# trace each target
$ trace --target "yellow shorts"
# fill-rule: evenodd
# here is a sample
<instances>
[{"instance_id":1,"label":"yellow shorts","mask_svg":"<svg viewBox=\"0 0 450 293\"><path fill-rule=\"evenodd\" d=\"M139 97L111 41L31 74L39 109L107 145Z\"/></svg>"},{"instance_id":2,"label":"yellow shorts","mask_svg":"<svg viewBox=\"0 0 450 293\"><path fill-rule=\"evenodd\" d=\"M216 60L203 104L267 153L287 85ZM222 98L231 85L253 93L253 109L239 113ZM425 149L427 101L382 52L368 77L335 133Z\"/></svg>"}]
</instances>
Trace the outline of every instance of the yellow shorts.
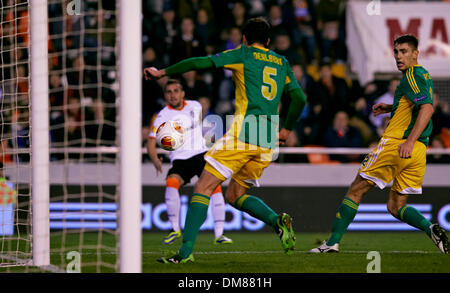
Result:
<instances>
[{"instance_id":1,"label":"yellow shorts","mask_svg":"<svg viewBox=\"0 0 450 293\"><path fill-rule=\"evenodd\" d=\"M416 141L413 148L411 158L406 159L400 158L398 151L398 146L406 141L405 139L399 139L383 137L376 148L366 156L361 166L358 171L360 176L376 184L381 190L393 180L392 190L396 191L402 194L421 194L423 178L425 174L426 164L426 147L423 143Z\"/></svg>"},{"instance_id":2,"label":"yellow shorts","mask_svg":"<svg viewBox=\"0 0 450 293\"><path fill-rule=\"evenodd\" d=\"M246 188L249 188L253 186L259 186L258 180L261 176L265 168L269 165L272 160L274 151L268 148L264 148L243 142L232 135L227 134L216 142L210 150L205 155L205 162L206 160L205 170L209 172L218 178L224 181L232 177L237 183Z\"/></svg>"}]
</instances>

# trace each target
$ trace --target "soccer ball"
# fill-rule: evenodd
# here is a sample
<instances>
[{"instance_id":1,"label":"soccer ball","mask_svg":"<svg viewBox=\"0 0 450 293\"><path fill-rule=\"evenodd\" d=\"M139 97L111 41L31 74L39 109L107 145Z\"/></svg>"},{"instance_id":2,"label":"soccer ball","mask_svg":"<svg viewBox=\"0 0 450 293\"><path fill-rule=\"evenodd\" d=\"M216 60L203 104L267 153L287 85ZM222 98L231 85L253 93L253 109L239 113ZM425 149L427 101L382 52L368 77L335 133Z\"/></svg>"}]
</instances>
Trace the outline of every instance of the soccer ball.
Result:
<instances>
[{"instance_id":1,"label":"soccer ball","mask_svg":"<svg viewBox=\"0 0 450 293\"><path fill-rule=\"evenodd\" d=\"M169 151L173 151L179 148L184 144L185 136L185 132L183 127L178 123L174 121L166 121L159 126L156 132L156 137L157 141L161 148Z\"/></svg>"}]
</instances>

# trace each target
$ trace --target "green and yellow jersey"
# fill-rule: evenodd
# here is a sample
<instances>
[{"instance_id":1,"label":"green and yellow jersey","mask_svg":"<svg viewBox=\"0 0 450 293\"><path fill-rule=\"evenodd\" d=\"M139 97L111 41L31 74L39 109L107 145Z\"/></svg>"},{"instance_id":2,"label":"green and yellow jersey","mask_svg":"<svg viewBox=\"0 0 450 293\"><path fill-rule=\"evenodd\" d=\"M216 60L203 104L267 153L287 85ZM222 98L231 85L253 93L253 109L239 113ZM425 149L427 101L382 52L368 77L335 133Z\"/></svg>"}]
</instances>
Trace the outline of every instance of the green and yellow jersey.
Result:
<instances>
[{"instance_id":1,"label":"green and yellow jersey","mask_svg":"<svg viewBox=\"0 0 450 293\"><path fill-rule=\"evenodd\" d=\"M301 89L286 58L268 49L258 46L247 46L243 45L235 49L225 51L210 57L216 68L222 67L231 70L233 74L233 79L235 86L235 113L232 125L229 130L228 133L237 137L244 142L263 147L271 148L275 145L278 127L278 111L283 91L290 91L296 89Z\"/></svg>"},{"instance_id":2,"label":"green and yellow jersey","mask_svg":"<svg viewBox=\"0 0 450 293\"><path fill-rule=\"evenodd\" d=\"M427 70L420 65L416 65L409 68L404 74L395 92L390 121L385 131L383 136L401 139L406 139L412 131L418 115L420 105L425 104L433 104L433 85L431 77ZM432 131L432 122L431 118L428 124L420 136L418 140L428 146L429 142L429 137Z\"/></svg>"}]
</instances>

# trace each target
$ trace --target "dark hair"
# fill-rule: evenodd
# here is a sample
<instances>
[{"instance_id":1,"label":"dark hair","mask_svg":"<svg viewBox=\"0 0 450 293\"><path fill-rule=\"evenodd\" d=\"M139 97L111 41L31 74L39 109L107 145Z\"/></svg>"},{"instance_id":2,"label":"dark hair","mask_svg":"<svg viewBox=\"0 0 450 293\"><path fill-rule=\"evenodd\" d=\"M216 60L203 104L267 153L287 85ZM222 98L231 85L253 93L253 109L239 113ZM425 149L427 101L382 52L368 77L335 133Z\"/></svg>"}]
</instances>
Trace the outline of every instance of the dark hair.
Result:
<instances>
[{"instance_id":1,"label":"dark hair","mask_svg":"<svg viewBox=\"0 0 450 293\"><path fill-rule=\"evenodd\" d=\"M269 39L269 34L271 26L265 19L261 17L256 17L258 18L253 18L249 19L243 28L242 33L245 37L249 45L256 43L260 43L266 45Z\"/></svg>"},{"instance_id":2,"label":"dark hair","mask_svg":"<svg viewBox=\"0 0 450 293\"><path fill-rule=\"evenodd\" d=\"M178 84L181 90L184 91L183 86L179 80L175 79L169 79L165 85L164 88L164 92L168 86L174 84Z\"/></svg>"},{"instance_id":3,"label":"dark hair","mask_svg":"<svg viewBox=\"0 0 450 293\"><path fill-rule=\"evenodd\" d=\"M327 67L332 68L332 63L328 61L321 61L319 64L319 69L324 68L322 67Z\"/></svg>"},{"instance_id":4,"label":"dark hair","mask_svg":"<svg viewBox=\"0 0 450 293\"><path fill-rule=\"evenodd\" d=\"M394 46L398 44L408 43L409 46L415 50L417 50L419 43L417 37L411 34L407 34L396 38L394 41Z\"/></svg>"}]
</instances>

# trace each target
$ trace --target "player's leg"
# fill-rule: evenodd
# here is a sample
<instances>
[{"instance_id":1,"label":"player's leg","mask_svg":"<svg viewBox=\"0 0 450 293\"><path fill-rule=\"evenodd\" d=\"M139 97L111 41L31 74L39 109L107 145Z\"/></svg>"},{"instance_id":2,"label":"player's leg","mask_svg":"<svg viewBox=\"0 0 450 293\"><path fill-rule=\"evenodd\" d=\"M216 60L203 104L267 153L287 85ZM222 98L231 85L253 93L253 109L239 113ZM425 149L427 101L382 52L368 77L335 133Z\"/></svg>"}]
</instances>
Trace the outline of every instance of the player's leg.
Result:
<instances>
[{"instance_id":1,"label":"player's leg","mask_svg":"<svg viewBox=\"0 0 450 293\"><path fill-rule=\"evenodd\" d=\"M408 194L402 194L395 190L391 189L389 195L388 203L387 204L387 208L391 215L407 224L425 232L431 238L431 231L430 226L433 224L423 216L418 210L411 206L407 205Z\"/></svg>"},{"instance_id":2,"label":"player's leg","mask_svg":"<svg viewBox=\"0 0 450 293\"><path fill-rule=\"evenodd\" d=\"M167 176L166 182L165 197L165 201L167 208L167 212L169 220L172 226L172 229L167 236L163 240L164 244L172 244L177 238L181 237L181 231L179 223L180 221L180 202L179 187L183 185L184 181L181 176L175 173L173 173Z\"/></svg>"},{"instance_id":3,"label":"player's leg","mask_svg":"<svg viewBox=\"0 0 450 293\"><path fill-rule=\"evenodd\" d=\"M258 180L261 176L264 170L270 163L272 156L270 151L259 149L260 153L256 155L250 160L237 172L233 176L227 188L226 199L237 209L247 213L252 216L264 222L273 228L280 238L283 247L286 253L292 253L295 247L295 236L292 224L292 220L289 215L284 213L278 214L269 207L264 201L257 197L246 193L253 186L259 186Z\"/></svg>"},{"instance_id":4,"label":"player's leg","mask_svg":"<svg viewBox=\"0 0 450 293\"><path fill-rule=\"evenodd\" d=\"M222 180L212 174L205 169L196 184L194 190L188 209L185 222L183 237L183 243L178 254L182 259L186 259L192 254L195 242L201 226L206 219L211 195L216 188L222 183Z\"/></svg>"},{"instance_id":5,"label":"player's leg","mask_svg":"<svg viewBox=\"0 0 450 293\"><path fill-rule=\"evenodd\" d=\"M358 207L364 194L366 193L374 186L372 182L367 180L363 178L358 174L355 179L350 186L347 193L344 198L341 204L338 208L335 219L333 223L331 236L327 242L327 246L331 246L337 243L339 243L342 237L346 232L349 225L353 220L357 212Z\"/></svg>"},{"instance_id":6,"label":"player's leg","mask_svg":"<svg viewBox=\"0 0 450 293\"><path fill-rule=\"evenodd\" d=\"M358 174L350 186L343 200L338 208L333 222L331 235L328 241L324 241L321 246L320 246L309 251L314 253L339 252L339 244L348 227L353 220L357 212L359 204L364 194L368 192L374 185L371 181L363 178Z\"/></svg>"},{"instance_id":7,"label":"player's leg","mask_svg":"<svg viewBox=\"0 0 450 293\"><path fill-rule=\"evenodd\" d=\"M219 185L213 192L211 196L211 207L214 223L214 244L229 244L233 243L232 239L228 238L223 234L224 230L225 216L225 207L224 194L223 196L221 185Z\"/></svg>"},{"instance_id":8,"label":"player's leg","mask_svg":"<svg viewBox=\"0 0 450 293\"><path fill-rule=\"evenodd\" d=\"M213 217L214 223L214 244L229 244L233 242L232 240L224 235L223 234L225 219L225 202L224 197L222 191L221 185L218 185L214 191L213 191L210 199L211 203L211 209ZM204 157L206 152L200 154L196 156L196 160L194 165L192 166L195 170L195 174L200 178L202 174L206 164Z\"/></svg>"},{"instance_id":9,"label":"player's leg","mask_svg":"<svg viewBox=\"0 0 450 293\"><path fill-rule=\"evenodd\" d=\"M444 253L449 253L450 248L450 244L447 236L444 229L438 224L433 224L422 215L418 210L411 206L407 205L407 195L403 194L391 189L387 206L389 211L393 216L409 225L414 227L425 232L426 234L440 250Z\"/></svg>"},{"instance_id":10,"label":"player's leg","mask_svg":"<svg viewBox=\"0 0 450 293\"><path fill-rule=\"evenodd\" d=\"M433 224L422 215L418 210L411 206L407 205L407 198L409 194L422 194L422 182L425 174L426 162L426 149L425 145L417 141L414 146L411 158L407 160L403 160L404 167L395 178L390 192L388 204L388 209L392 215L407 224L425 232L432 240L437 247L444 253L448 253L449 249L449 241L444 229L437 224Z\"/></svg>"},{"instance_id":11,"label":"player's leg","mask_svg":"<svg viewBox=\"0 0 450 293\"><path fill-rule=\"evenodd\" d=\"M237 147L238 140L225 136L217 141L213 147L208 152L205 156L206 164L204 169L194 189L194 193L191 199L188 209L185 222L183 237L183 244L177 255L172 257L172 263L181 263L191 257L196 239L201 226L206 219L210 198L213 191L224 181L232 176L234 172L240 169L243 164L248 160L247 155ZM157 261L164 262L168 260L163 258Z\"/></svg>"},{"instance_id":12,"label":"player's leg","mask_svg":"<svg viewBox=\"0 0 450 293\"><path fill-rule=\"evenodd\" d=\"M227 201L237 209L246 213L262 221L273 228L280 238L283 248L287 254L291 254L295 247L295 236L292 225L292 220L290 216L284 213L279 215L274 211L262 200L255 196L247 194L249 187L245 182L233 177L230 182L227 188L226 197Z\"/></svg>"},{"instance_id":13,"label":"player's leg","mask_svg":"<svg viewBox=\"0 0 450 293\"><path fill-rule=\"evenodd\" d=\"M262 221L268 225L272 227L276 228L277 222L278 214L271 209L266 203L259 198L255 196L247 194L247 190L248 190L250 186L246 186L242 183L238 183L235 178L232 178L227 188L226 197L227 201L234 207L239 210L245 212L254 217Z\"/></svg>"},{"instance_id":14,"label":"player's leg","mask_svg":"<svg viewBox=\"0 0 450 293\"><path fill-rule=\"evenodd\" d=\"M310 252L318 253L329 252L338 252L339 248L339 244L348 227L353 220L357 212L359 204L363 195L375 185L382 189L385 187L386 183L391 181L396 170L396 166L394 162L394 157L398 157L398 144L388 139L382 138L376 148L366 156L359 169L358 174L350 186L347 193L337 211L332 228L332 233L329 239L320 246L311 250Z\"/></svg>"}]
</instances>

